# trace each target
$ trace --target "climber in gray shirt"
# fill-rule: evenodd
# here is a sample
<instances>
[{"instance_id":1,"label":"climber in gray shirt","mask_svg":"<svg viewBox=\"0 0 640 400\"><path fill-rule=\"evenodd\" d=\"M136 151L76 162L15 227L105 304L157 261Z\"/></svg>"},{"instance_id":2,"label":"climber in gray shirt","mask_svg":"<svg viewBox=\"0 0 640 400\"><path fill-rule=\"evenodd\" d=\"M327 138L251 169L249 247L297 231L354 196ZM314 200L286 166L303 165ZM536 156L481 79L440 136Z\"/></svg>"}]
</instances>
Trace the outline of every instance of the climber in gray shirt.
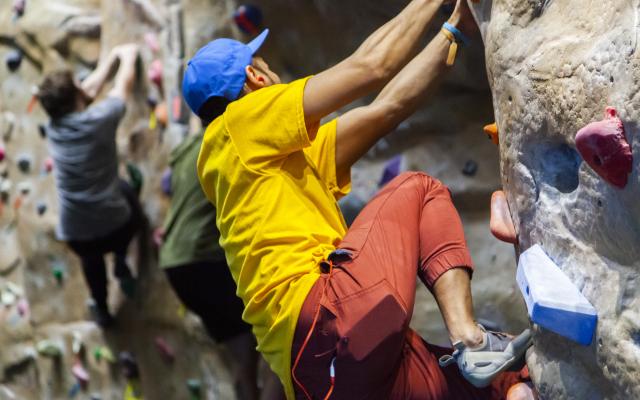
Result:
<instances>
[{"instance_id":1,"label":"climber in gray shirt","mask_svg":"<svg viewBox=\"0 0 640 400\"><path fill-rule=\"evenodd\" d=\"M132 92L138 56L137 46L129 44L115 47L104 61L82 83L78 83L70 70L66 69L48 73L39 88L37 97L51 119L46 130L51 155L54 161L56 183L59 202L60 218L56 233L59 239L65 241L81 259L84 274L93 298L95 318L101 326L106 327L112 324L113 320L107 306L107 279L104 256L108 252L115 253L115 273L125 294L132 295L135 282L126 261L126 256L128 245L140 226L142 217L141 208L131 187L119 177L116 141L116 130L125 113L127 99ZM117 66L113 88L104 99L91 105L112 73Z\"/></svg>"}]
</instances>

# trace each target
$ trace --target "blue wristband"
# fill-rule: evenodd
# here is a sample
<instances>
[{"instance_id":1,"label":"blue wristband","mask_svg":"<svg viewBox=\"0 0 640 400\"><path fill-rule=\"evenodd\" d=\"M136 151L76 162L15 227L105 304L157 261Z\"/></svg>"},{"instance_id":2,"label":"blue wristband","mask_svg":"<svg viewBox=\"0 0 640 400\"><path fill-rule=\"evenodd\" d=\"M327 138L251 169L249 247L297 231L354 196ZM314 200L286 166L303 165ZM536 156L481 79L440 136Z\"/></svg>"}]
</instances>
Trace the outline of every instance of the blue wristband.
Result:
<instances>
[{"instance_id":1,"label":"blue wristband","mask_svg":"<svg viewBox=\"0 0 640 400\"><path fill-rule=\"evenodd\" d=\"M456 41L461 42L463 45L468 46L470 42L470 40L458 29L454 26L447 22L443 23L443 28L449 31L453 34L456 39Z\"/></svg>"}]
</instances>

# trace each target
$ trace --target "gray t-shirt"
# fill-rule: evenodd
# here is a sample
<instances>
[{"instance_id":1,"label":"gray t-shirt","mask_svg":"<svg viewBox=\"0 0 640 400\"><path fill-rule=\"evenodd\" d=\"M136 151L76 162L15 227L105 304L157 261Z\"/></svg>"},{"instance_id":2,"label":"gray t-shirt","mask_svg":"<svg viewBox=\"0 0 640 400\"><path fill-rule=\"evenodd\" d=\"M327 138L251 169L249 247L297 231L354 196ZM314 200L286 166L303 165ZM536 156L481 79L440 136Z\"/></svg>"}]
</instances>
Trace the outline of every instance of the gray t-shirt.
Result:
<instances>
[{"instance_id":1,"label":"gray t-shirt","mask_svg":"<svg viewBox=\"0 0 640 400\"><path fill-rule=\"evenodd\" d=\"M58 238L65 241L76 240L84 241L102 238L124 225L130 217L131 210L120 188L118 172L118 161L116 145L116 133L118 125L125 112L125 103L121 99L109 97L80 112L68 114L61 118L51 121L47 128L47 136L51 155L54 161L57 189L60 206L60 223L56 230Z\"/></svg>"}]
</instances>

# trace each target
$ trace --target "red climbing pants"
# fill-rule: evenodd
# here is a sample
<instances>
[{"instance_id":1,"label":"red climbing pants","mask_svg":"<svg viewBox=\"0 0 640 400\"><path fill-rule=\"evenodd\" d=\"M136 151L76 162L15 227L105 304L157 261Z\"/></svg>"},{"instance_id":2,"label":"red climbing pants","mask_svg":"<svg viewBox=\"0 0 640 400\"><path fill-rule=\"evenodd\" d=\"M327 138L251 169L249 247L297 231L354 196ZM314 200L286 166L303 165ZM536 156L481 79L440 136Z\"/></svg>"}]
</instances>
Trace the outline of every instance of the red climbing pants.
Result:
<instances>
[{"instance_id":1,"label":"red climbing pants","mask_svg":"<svg viewBox=\"0 0 640 400\"><path fill-rule=\"evenodd\" d=\"M341 400L345 399L452 400L503 399L509 387L519 381L519 373L504 373L489 387L481 390L470 385L459 373L455 365L443 369L438 364L438 357L452 351L426 343L409 325L414 307L417 275L430 290L441 275L452 268L465 268L472 272L472 261L466 246L462 225L447 188L438 181L422 173L405 173L392 180L360 213L336 252L332 254L333 269L322 276L311 290L300 313L292 349L292 366L319 311L317 322L303 351L294 376L313 399L324 399L331 387L330 368L333 362L335 369L335 386L330 399ZM307 398L302 389L294 382L297 399Z\"/></svg>"}]
</instances>

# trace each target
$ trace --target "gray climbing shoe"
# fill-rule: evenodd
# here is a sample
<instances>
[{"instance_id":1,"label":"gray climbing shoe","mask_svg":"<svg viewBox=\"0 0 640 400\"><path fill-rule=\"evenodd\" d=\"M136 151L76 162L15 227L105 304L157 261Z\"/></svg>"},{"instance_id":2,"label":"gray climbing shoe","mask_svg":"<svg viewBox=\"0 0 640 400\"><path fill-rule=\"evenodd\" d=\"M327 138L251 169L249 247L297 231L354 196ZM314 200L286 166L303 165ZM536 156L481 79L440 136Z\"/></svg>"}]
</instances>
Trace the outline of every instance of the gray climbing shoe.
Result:
<instances>
[{"instance_id":1,"label":"gray climbing shoe","mask_svg":"<svg viewBox=\"0 0 640 400\"><path fill-rule=\"evenodd\" d=\"M454 343L455 350L452 355L442 356L439 361L440 366L444 367L456 363L463 377L474 386L480 388L487 387L497 375L521 361L526 351L532 344L531 332L528 328L515 338L511 338L503 333L488 331L479 324L484 333L483 344L476 348L469 348L461 342Z\"/></svg>"}]
</instances>

